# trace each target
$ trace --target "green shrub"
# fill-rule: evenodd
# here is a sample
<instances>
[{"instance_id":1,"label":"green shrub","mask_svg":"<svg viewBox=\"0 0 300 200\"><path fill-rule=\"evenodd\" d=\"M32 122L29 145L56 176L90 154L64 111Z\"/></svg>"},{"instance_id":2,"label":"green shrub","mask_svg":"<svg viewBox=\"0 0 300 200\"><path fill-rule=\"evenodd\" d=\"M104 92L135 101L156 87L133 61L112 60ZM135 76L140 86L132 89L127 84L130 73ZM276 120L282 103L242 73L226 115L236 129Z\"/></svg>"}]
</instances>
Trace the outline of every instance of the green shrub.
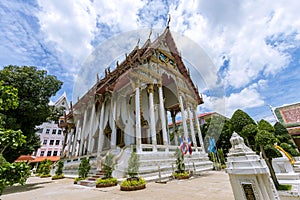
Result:
<instances>
[{"instance_id":1,"label":"green shrub","mask_svg":"<svg viewBox=\"0 0 300 200\"><path fill-rule=\"evenodd\" d=\"M74 180L74 182L79 182L77 181L85 180L85 178L80 177L76 177Z\"/></svg>"},{"instance_id":2,"label":"green shrub","mask_svg":"<svg viewBox=\"0 0 300 200\"><path fill-rule=\"evenodd\" d=\"M176 178L186 177L190 175L189 174L188 172L174 172L172 175Z\"/></svg>"},{"instance_id":3,"label":"green shrub","mask_svg":"<svg viewBox=\"0 0 300 200\"><path fill-rule=\"evenodd\" d=\"M41 177L39 178L44 178L51 177L51 175L49 174L43 174L39 176Z\"/></svg>"},{"instance_id":4,"label":"green shrub","mask_svg":"<svg viewBox=\"0 0 300 200\"><path fill-rule=\"evenodd\" d=\"M117 179L115 178L104 178L106 179L99 178L98 180L97 178L96 184L110 184L117 183Z\"/></svg>"},{"instance_id":5,"label":"green shrub","mask_svg":"<svg viewBox=\"0 0 300 200\"><path fill-rule=\"evenodd\" d=\"M131 157L129 159L128 163L128 167L127 171L130 178L135 177L138 175L139 167L139 156L134 152L132 152Z\"/></svg>"},{"instance_id":6,"label":"green shrub","mask_svg":"<svg viewBox=\"0 0 300 200\"><path fill-rule=\"evenodd\" d=\"M37 172L37 174L41 175L39 176L42 177L47 177L51 176L50 173L52 162L52 161L46 159L42 161L38 167Z\"/></svg>"},{"instance_id":7,"label":"green shrub","mask_svg":"<svg viewBox=\"0 0 300 200\"><path fill-rule=\"evenodd\" d=\"M185 171L184 156L184 155L179 148L177 148L174 154L176 158L176 167L178 172L183 172Z\"/></svg>"},{"instance_id":8,"label":"green shrub","mask_svg":"<svg viewBox=\"0 0 300 200\"><path fill-rule=\"evenodd\" d=\"M63 172L64 162L60 160L59 162L58 160L57 166L57 170L55 171L55 175L59 175L63 174Z\"/></svg>"},{"instance_id":9,"label":"green shrub","mask_svg":"<svg viewBox=\"0 0 300 200\"><path fill-rule=\"evenodd\" d=\"M6 186L10 186L16 183L18 183L22 185L25 184L25 183L27 179L30 175L30 168L25 162L13 163L9 163L7 162L6 164L0 165L0 196Z\"/></svg>"},{"instance_id":10,"label":"green shrub","mask_svg":"<svg viewBox=\"0 0 300 200\"><path fill-rule=\"evenodd\" d=\"M87 158L83 158L82 157L81 162L79 166L78 173L79 177L81 177L85 179L86 178L88 174L90 169L91 169L91 164L90 166L89 159Z\"/></svg>"},{"instance_id":11,"label":"green shrub","mask_svg":"<svg viewBox=\"0 0 300 200\"><path fill-rule=\"evenodd\" d=\"M278 190L291 190L292 186L293 185L286 185L280 184L278 188Z\"/></svg>"},{"instance_id":12,"label":"green shrub","mask_svg":"<svg viewBox=\"0 0 300 200\"><path fill-rule=\"evenodd\" d=\"M59 174L61 175L56 175L52 176L52 180L60 179L64 178L64 174Z\"/></svg>"},{"instance_id":13,"label":"green shrub","mask_svg":"<svg viewBox=\"0 0 300 200\"><path fill-rule=\"evenodd\" d=\"M122 181L121 186L138 186L146 184L146 181L142 178L141 177L131 180L129 179Z\"/></svg>"},{"instance_id":14,"label":"green shrub","mask_svg":"<svg viewBox=\"0 0 300 200\"><path fill-rule=\"evenodd\" d=\"M102 171L104 172L104 176L107 178L108 178L112 177L112 173L114 169L115 165L113 161L113 157L115 157L110 153L106 155L105 160L102 166Z\"/></svg>"}]
</instances>

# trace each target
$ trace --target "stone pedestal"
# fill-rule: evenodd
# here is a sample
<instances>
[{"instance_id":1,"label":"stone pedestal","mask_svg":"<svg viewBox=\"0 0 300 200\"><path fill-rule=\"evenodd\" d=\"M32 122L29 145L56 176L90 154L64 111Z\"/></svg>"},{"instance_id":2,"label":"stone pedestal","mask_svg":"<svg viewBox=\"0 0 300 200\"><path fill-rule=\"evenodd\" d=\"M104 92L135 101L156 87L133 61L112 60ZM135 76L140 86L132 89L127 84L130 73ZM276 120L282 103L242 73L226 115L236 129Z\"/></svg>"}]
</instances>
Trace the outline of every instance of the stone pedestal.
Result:
<instances>
[{"instance_id":1,"label":"stone pedestal","mask_svg":"<svg viewBox=\"0 0 300 200\"><path fill-rule=\"evenodd\" d=\"M230 180L234 195L236 200L280 200L279 196L272 180L270 177L269 170L264 160L262 159L254 152L248 147L244 144L244 140L237 133L233 133L233 134L230 140L232 147L229 152L226 165L227 165L226 171L229 175Z\"/></svg>"}]
</instances>

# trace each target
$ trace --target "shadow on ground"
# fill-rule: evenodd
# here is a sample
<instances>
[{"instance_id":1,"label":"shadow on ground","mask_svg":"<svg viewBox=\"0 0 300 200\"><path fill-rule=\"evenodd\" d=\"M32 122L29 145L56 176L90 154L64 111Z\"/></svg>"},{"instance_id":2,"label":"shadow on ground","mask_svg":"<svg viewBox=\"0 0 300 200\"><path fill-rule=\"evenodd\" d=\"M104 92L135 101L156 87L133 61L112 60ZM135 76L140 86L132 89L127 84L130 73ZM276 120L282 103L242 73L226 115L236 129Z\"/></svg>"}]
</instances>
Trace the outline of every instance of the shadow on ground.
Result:
<instances>
[{"instance_id":1,"label":"shadow on ground","mask_svg":"<svg viewBox=\"0 0 300 200\"><path fill-rule=\"evenodd\" d=\"M46 181L48 182L34 183L30 183L25 185L21 185L9 186L4 189L3 195L15 193L26 192L31 190L40 189L38 188L42 188L46 187L44 185L52 182L50 181Z\"/></svg>"}]
</instances>

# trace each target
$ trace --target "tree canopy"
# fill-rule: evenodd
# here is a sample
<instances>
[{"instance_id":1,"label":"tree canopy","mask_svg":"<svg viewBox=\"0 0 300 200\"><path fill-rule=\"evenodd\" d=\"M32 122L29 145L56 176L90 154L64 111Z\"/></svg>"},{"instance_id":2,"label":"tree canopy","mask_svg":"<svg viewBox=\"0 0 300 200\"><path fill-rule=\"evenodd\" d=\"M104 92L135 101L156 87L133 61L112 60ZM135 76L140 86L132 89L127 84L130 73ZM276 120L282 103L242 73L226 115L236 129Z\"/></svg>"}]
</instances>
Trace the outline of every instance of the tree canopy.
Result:
<instances>
[{"instance_id":1,"label":"tree canopy","mask_svg":"<svg viewBox=\"0 0 300 200\"><path fill-rule=\"evenodd\" d=\"M233 130L234 131L240 134L241 130L242 132L243 127L247 125L252 124L256 125L255 121L245 112L239 109L235 111L231 118L231 122Z\"/></svg>"},{"instance_id":2,"label":"tree canopy","mask_svg":"<svg viewBox=\"0 0 300 200\"><path fill-rule=\"evenodd\" d=\"M14 161L20 154L30 154L39 147L40 143L39 139L35 134L35 126L39 125L47 119L51 112L48 103L51 96L55 95L57 91L61 88L62 84L55 76L47 75L47 70L38 70L37 67L31 66L21 66L23 67L9 65L0 70L0 78L3 82L2 85L14 88L18 91L18 105L16 109L9 108L1 111L4 121L4 128L15 130L21 129L26 138L26 144L16 149L8 148L3 152L3 156L10 162Z\"/></svg>"}]
</instances>

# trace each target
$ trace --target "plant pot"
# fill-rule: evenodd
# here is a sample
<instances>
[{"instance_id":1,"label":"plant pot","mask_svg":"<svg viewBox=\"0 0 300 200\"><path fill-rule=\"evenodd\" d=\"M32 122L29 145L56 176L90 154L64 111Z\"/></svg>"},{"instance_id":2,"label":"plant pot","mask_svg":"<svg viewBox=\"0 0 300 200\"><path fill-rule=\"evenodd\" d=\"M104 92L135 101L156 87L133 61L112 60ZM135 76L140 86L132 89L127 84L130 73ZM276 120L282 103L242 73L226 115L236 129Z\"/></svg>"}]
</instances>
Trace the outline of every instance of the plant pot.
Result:
<instances>
[{"instance_id":1,"label":"plant pot","mask_svg":"<svg viewBox=\"0 0 300 200\"><path fill-rule=\"evenodd\" d=\"M144 189L146 188L146 184L142 184L144 185L130 186L120 186L120 190L123 191L132 191Z\"/></svg>"},{"instance_id":2,"label":"plant pot","mask_svg":"<svg viewBox=\"0 0 300 200\"><path fill-rule=\"evenodd\" d=\"M175 175L175 179L181 180L185 179L189 179L189 175L185 176L180 176L176 177Z\"/></svg>"},{"instance_id":3,"label":"plant pot","mask_svg":"<svg viewBox=\"0 0 300 200\"><path fill-rule=\"evenodd\" d=\"M108 183L104 184L96 184L96 188L100 188L109 187L115 186L118 184L116 183Z\"/></svg>"}]
</instances>

